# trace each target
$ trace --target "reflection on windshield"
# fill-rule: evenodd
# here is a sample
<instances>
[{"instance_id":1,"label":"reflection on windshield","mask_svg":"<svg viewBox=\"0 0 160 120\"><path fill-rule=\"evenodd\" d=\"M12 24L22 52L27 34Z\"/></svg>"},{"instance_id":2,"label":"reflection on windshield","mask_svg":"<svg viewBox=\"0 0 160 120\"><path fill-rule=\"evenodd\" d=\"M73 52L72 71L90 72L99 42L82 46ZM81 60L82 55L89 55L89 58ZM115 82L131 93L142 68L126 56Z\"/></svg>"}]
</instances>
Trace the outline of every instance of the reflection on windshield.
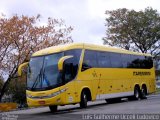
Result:
<instances>
[{"instance_id":1,"label":"reflection on windshield","mask_svg":"<svg viewBox=\"0 0 160 120\"><path fill-rule=\"evenodd\" d=\"M62 83L60 76L60 74L58 70L58 60L62 57L63 53L58 53L54 54L45 56L35 57L31 58L29 65L28 73L27 78L27 87L28 89L37 90L42 90L57 86Z\"/></svg>"}]
</instances>

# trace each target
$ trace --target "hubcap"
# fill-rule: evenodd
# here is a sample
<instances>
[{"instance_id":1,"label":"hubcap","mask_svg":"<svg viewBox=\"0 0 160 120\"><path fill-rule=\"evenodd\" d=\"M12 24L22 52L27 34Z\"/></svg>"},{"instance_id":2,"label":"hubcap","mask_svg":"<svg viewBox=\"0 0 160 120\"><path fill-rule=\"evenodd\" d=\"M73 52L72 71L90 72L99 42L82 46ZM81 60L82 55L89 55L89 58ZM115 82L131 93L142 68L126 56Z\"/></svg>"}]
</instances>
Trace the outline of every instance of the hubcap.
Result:
<instances>
[{"instance_id":1,"label":"hubcap","mask_svg":"<svg viewBox=\"0 0 160 120\"><path fill-rule=\"evenodd\" d=\"M135 96L138 100L139 96L139 93L136 89Z\"/></svg>"},{"instance_id":2,"label":"hubcap","mask_svg":"<svg viewBox=\"0 0 160 120\"><path fill-rule=\"evenodd\" d=\"M87 101L87 98L85 94L84 95L84 100Z\"/></svg>"}]
</instances>

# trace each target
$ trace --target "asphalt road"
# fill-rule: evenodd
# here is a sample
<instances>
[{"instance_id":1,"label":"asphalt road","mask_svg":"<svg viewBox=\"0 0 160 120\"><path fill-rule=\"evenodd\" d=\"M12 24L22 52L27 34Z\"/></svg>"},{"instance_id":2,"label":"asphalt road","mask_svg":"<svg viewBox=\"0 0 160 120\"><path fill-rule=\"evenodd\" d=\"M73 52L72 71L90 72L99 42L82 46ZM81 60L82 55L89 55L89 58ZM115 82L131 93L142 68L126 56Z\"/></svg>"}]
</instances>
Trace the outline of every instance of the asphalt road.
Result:
<instances>
[{"instance_id":1,"label":"asphalt road","mask_svg":"<svg viewBox=\"0 0 160 120\"><path fill-rule=\"evenodd\" d=\"M88 107L85 109L81 109L78 104L76 105L61 106L58 108L58 112L54 113L52 113L50 112L48 107L44 107L31 109L16 111L9 112L5 113L3 113L0 119L5 117L16 118L15 120L19 119L17 120L73 120L92 119L96 119L92 116L98 114L104 115L102 114L133 114L160 114L160 94L156 94L158 95L152 95L148 96L148 99L144 100L132 101L122 100L122 102L107 104L103 99L102 101L90 102L89 103Z\"/></svg>"}]
</instances>

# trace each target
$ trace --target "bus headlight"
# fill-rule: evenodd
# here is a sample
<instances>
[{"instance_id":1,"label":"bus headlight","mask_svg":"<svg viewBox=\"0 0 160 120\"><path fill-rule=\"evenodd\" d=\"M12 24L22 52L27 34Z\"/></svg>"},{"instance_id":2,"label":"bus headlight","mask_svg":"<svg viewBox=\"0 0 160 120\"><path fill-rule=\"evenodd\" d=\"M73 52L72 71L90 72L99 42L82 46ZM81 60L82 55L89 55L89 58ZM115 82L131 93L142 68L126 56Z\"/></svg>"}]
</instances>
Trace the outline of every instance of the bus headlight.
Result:
<instances>
[{"instance_id":1,"label":"bus headlight","mask_svg":"<svg viewBox=\"0 0 160 120\"><path fill-rule=\"evenodd\" d=\"M34 97L28 94L27 95L28 98L31 98Z\"/></svg>"},{"instance_id":2,"label":"bus headlight","mask_svg":"<svg viewBox=\"0 0 160 120\"><path fill-rule=\"evenodd\" d=\"M54 97L60 94L61 93L65 92L67 89L68 88L66 88L59 90L59 91L52 93L48 95L42 96L34 96L27 94L27 97L33 99L42 99Z\"/></svg>"},{"instance_id":3,"label":"bus headlight","mask_svg":"<svg viewBox=\"0 0 160 120\"><path fill-rule=\"evenodd\" d=\"M48 98L56 96L60 94L62 92L58 91L56 92L55 92L47 96L44 97L48 97Z\"/></svg>"}]
</instances>

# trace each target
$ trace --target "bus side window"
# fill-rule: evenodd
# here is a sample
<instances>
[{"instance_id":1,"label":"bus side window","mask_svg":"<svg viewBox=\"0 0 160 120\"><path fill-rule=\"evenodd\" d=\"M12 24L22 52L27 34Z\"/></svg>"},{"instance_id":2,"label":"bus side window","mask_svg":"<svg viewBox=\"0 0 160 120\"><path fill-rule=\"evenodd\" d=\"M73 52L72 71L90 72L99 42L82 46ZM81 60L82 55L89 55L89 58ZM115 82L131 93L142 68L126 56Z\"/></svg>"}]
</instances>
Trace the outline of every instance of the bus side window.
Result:
<instances>
[{"instance_id":1,"label":"bus side window","mask_svg":"<svg viewBox=\"0 0 160 120\"><path fill-rule=\"evenodd\" d=\"M148 69L152 68L153 66L153 62L152 57L146 56L145 55L144 65L145 63L145 68Z\"/></svg>"},{"instance_id":2,"label":"bus side window","mask_svg":"<svg viewBox=\"0 0 160 120\"><path fill-rule=\"evenodd\" d=\"M98 52L91 50L85 50L83 62L82 66L82 70L80 71L84 71L90 68L94 68L97 67L97 57L96 53Z\"/></svg>"},{"instance_id":3,"label":"bus side window","mask_svg":"<svg viewBox=\"0 0 160 120\"><path fill-rule=\"evenodd\" d=\"M109 52L103 52L99 51L97 52L98 64L100 68L111 68L110 54Z\"/></svg>"},{"instance_id":4,"label":"bus side window","mask_svg":"<svg viewBox=\"0 0 160 120\"><path fill-rule=\"evenodd\" d=\"M128 68L130 64L131 59L131 55L129 54L121 54L122 61L123 67L124 68Z\"/></svg>"},{"instance_id":5,"label":"bus side window","mask_svg":"<svg viewBox=\"0 0 160 120\"><path fill-rule=\"evenodd\" d=\"M112 53L114 52L110 53L110 56L112 68L122 68L123 67L122 63L121 54L119 53Z\"/></svg>"}]
</instances>

